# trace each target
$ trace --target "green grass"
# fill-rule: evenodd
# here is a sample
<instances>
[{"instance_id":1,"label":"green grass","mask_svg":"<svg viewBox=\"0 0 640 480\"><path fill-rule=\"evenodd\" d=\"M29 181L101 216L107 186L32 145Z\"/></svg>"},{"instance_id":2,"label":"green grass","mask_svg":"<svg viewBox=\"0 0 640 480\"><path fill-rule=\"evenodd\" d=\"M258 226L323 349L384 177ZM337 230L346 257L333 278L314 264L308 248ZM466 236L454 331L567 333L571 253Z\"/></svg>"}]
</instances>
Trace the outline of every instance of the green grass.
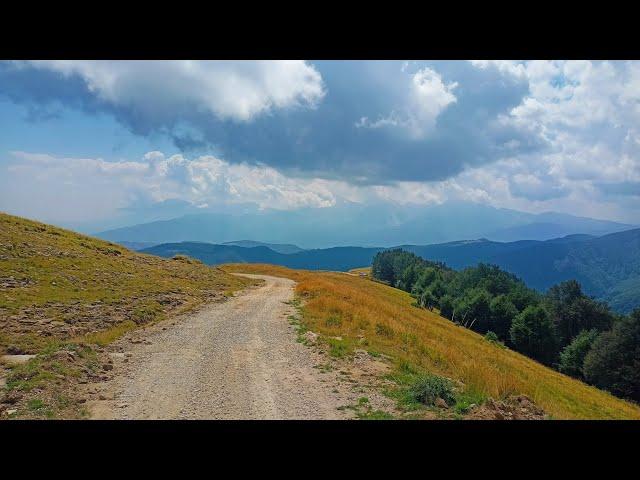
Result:
<instances>
[{"instance_id":1,"label":"green grass","mask_svg":"<svg viewBox=\"0 0 640 480\"><path fill-rule=\"evenodd\" d=\"M106 346L129 331L193 309L205 302L231 295L256 281L230 275L217 268L207 266L196 260L184 256L168 259L135 253L119 245L26 219L0 213L0 283L8 286L0 289L0 355L10 351L38 355L27 363L12 368L7 378L6 391L21 397L15 407L20 418L77 418L87 414L87 409L76 402L78 393L74 383L101 368L96 347ZM64 351L73 351L73 359L66 358Z\"/></svg>"},{"instance_id":2,"label":"green grass","mask_svg":"<svg viewBox=\"0 0 640 480\"><path fill-rule=\"evenodd\" d=\"M217 295L221 297L244 287L254 281L229 275L217 268L205 266L200 262L181 255L173 260L135 253L121 246L66 230L21 218L0 213L0 281L12 285L0 291L0 319L10 319L0 333L0 353L12 346L31 353L38 353L51 338L36 333L44 329L55 338L68 339L110 329L115 333L129 328L132 322L139 325L164 319L167 314L186 311ZM24 319L35 323L20 322Z\"/></svg>"}]
</instances>

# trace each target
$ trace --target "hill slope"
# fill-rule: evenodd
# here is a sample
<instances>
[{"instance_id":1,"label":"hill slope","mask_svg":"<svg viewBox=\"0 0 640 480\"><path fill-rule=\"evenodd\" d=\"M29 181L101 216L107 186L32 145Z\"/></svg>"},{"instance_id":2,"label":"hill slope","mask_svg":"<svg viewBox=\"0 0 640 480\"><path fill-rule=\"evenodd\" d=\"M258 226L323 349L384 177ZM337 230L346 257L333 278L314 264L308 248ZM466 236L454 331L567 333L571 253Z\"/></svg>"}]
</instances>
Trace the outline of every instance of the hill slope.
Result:
<instances>
[{"instance_id":1,"label":"hill slope","mask_svg":"<svg viewBox=\"0 0 640 480\"><path fill-rule=\"evenodd\" d=\"M299 271L270 265L235 264L222 267L226 271L266 274L290 278L297 282L296 293L303 302L302 312L306 327L328 337L333 337L334 347L347 351L357 348L365 348L377 355L381 353L391 357L402 371L413 369L442 375L462 383L466 392L472 393L477 397L503 398L515 394L526 394L554 418L579 419L640 419L640 407L561 374L513 351L502 348L483 339L480 335L456 325L433 312L412 307L413 300L409 294L367 279L344 273Z\"/></svg>"},{"instance_id":2,"label":"hill slope","mask_svg":"<svg viewBox=\"0 0 640 480\"><path fill-rule=\"evenodd\" d=\"M124 322L142 324L173 311L177 311L192 307L208 299L221 298L224 292L243 286L247 282L191 260L169 260L132 252L121 246L48 225L0 213L0 355L10 346L27 353L36 353L51 339L66 339L116 327Z\"/></svg>"}]
</instances>

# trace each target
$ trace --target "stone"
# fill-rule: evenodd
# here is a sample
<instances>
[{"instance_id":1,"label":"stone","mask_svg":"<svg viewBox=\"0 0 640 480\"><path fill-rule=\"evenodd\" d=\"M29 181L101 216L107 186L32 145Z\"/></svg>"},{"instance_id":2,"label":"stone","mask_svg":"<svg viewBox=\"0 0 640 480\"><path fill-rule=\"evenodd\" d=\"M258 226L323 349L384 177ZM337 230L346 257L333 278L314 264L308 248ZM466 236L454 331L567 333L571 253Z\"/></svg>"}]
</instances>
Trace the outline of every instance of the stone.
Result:
<instances>
[{"instance_id":1,"label":"stone","mask_svg":"<svg viewBox=\"0 0 640 480\"><path fill-rule=\"evenodd\" d=\"M445 400L439 397L435 399L435 406L439 408L444 409L448 408L448 404L445 401Z\"/></svg>"},{"instance_id":2,"label":"stone","mask_svg":"<svg viewBox=\"0 0 640 480\"><path fill-rule=\"evenodd\" d=\"M318 334L315 333L310 331L307 331L303 336L306 342L310 344L317 344Z\"/></svg>"},{"instance_id":3,"label":"stone","mask_svg":"<svg viewBox=\"0 0 640 480\"><path fill-rule=\"evenodd\" d=\"M14 414L17 413L17 409L8 409L10 410L6 410L6 414L9 415L9 416Z\"/></svg>"},{"instance_id":4,"label":"stone","mask_svg":"<svg viewBox=\"0 0 640 480\"><path fill-rule=\"evenodd\" d=\"M113 365L111 364L104 364L102 368L103 368L104 371L109 371L113 370Z\"/></svg>"},{"instance_id":5,"label":"stone","mask_svg":"<svg viewBox=\"0 0 640 480\"><path fill-rule=\"evenodd\" d=\"M0 361L8 365L20 365L26 363L30 360L36 357L36 355L27 355L23 354L21 355L4 355L0 357Z\"/></svg>"}]
</instances>

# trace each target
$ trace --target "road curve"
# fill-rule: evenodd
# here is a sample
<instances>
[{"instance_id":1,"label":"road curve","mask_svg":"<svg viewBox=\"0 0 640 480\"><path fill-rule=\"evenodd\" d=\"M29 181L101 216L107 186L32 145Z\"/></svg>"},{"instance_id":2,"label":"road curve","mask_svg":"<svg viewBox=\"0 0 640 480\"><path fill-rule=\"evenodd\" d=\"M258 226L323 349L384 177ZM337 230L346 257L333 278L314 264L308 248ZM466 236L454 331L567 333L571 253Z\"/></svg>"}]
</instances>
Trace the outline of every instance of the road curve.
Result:
<instances>
[{"instance_id":1,"label":"road curve","mask_svg":"<svg viewBox=\"0 0 640 480\"><path fill-rule=\"evenodd\" d=\"M99 401L90 406L92 418L111 419L327 419L348 418L348 413L336 408L342 404L330 387L314 367L316 361L309 349L296 342L296 334L287 319L294 309L285 303L292 299L294 282L288 279L259 275L245 275L265 280L263 285L247 290L223 303L213 304L174 324L135 334L138 339L126 339L127 362L116 362L116 374Z\"/></svg>"}]
</instances>

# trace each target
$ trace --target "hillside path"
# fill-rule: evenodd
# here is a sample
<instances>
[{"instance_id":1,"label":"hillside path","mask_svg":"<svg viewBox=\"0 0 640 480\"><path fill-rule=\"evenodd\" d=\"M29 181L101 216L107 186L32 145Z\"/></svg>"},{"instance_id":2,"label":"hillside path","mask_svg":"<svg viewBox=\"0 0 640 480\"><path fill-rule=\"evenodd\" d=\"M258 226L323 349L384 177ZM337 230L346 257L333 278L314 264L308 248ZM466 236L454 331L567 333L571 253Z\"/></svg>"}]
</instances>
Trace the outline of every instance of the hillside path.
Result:
<instances>
[{"instance_id":1,"label":"hillside path","mask_svg":"<svg viewBox=\"0 0 640 480\"><path fill-rule=\"evenodd\" d=\"M310 349L296 342L296 333L286 317L294 313L293 307L285 303L293 299L293 280L259 275L245 275L264 280L264 284L250 288L222 303L210 305L191 315L173 323L162 322L146 330L134 332L114 344L114 375L114 379L101 386L101 401L90 402L89 408L92 418L103 419L325 419L350 418L350 413L336 408L344 404L326 378L314 366L317 361Z\"/></svg>"}]
</instances>

